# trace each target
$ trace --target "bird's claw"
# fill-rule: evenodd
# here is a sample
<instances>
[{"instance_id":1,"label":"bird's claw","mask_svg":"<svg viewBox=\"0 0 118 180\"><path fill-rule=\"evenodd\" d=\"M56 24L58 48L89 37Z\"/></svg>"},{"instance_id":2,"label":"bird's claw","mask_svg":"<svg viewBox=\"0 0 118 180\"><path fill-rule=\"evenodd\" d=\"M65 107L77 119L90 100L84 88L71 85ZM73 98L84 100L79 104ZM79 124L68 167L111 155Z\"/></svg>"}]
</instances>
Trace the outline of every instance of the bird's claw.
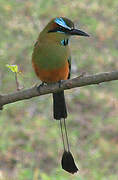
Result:
<instances>
[{"instance_id":1,"label":"bird's claw","mask_svg":"<svg viewBox=\"0 0 118 180\"><path fill-rule=\"evenodd\" d=\"M37 90L40 94L40 88L44 86L45 83L43 81L37 88Z\"/></svg>"}]
</instances>

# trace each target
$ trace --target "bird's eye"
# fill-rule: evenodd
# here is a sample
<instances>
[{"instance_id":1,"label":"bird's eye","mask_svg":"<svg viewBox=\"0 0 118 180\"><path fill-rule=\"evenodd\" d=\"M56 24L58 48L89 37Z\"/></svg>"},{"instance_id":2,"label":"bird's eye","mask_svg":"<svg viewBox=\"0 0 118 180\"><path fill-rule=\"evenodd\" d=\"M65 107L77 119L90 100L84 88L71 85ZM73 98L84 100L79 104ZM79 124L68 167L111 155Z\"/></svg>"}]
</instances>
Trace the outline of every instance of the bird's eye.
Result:
<instances>
[{"instance_id":1,"label":"bird's eye","mask_svg":"<svg viewBox=\"0 0 118 180\"><path fill-rule=\"evenodd\" d=\"M65 29L61 26L57 27L62 30L63 29Z\"/></svg>"},{"instance_id":2,"label":"bird's eye","mask_svg":"<svg viewBox=\"0 0 118 180\"><path fill-rule=\"evenodd\" d=\"M67 33L71 30L65 28L61 26L60 25L57 29L57 31L64 32L62 33Z\"/></svg>"},{"instance_id":3,"label":"bird's eye","mask_svg":"<svg viewBox=\"0 0 118 180\"><path fill-rule=\"evenodd\" d=\"M59 26L53 29L48 31L48 33L53 32L57 32L68 33L68 31L71 31L61 26Z\"/></svg>"},{"instance_id":4,"label":"bird's eye","mask_svg":"<svg viewBox=\"0 0 118 180\"><path fill-rule=\"evenodd\" d=\"M57 28L62 31L65 31L66 29L64 27L60 26Z\"/></svg>"},{"instance_id":5,"label":"bird's eye","mask_svg":"<svg viewBox=\"0 0 118 180\"><path fill-rule=\"evenodd\" d=\"M56 32L61 31L61 32L65 30L63 30L64 28L60 26L58 27L57 27L53 29L48 31L48 33L52 32Z\"/></svg>"}]
</instances>

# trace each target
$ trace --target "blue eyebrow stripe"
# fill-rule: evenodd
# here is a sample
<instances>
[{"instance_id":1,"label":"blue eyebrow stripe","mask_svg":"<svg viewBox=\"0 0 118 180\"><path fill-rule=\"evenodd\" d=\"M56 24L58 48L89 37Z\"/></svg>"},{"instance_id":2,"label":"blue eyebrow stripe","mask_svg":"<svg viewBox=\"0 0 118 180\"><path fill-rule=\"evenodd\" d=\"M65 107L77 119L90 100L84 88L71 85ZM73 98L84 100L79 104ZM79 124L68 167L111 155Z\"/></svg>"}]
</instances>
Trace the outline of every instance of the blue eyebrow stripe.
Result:
<instances>
[{"instance_id":1,"label":"blue eyebrow stripe","mask_svg":"<svg viewBox=\"0 0 118 180\"><path fill-rule=\"evenodd\" d=\"M59 25L70 30L72 29L68 26L67 25L63 19L64 18L57 18L53 21L55 22Z\"/></svg>"}]
</instances>

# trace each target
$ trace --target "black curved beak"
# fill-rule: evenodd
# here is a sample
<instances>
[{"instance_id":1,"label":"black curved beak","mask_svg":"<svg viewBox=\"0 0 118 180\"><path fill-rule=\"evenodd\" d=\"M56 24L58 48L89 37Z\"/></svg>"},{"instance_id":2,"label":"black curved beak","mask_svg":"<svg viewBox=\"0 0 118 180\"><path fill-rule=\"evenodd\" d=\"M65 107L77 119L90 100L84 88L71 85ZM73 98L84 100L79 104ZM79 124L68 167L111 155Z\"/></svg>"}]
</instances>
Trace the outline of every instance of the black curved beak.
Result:
<instances>
[{"instance_id":1,"label":"black curved beak","mask_svg":"<svg viewBox=\"0 0 118 180\"><path fill-rule=\"evenodd\" d=\"M74 35L83 36L89 37L89 35L85 32L81 30L77 29L71 29L69 32L70 35Z\"/></svg>"}]
</instances>

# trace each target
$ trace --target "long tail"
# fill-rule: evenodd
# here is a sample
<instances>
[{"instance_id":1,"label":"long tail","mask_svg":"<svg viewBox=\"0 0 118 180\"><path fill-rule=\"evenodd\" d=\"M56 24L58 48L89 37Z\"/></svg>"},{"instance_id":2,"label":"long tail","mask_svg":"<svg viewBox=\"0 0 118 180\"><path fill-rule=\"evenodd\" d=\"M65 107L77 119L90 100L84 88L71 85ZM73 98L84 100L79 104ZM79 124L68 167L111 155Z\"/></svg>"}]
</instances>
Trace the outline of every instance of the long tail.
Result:
<instances>
[{"instance_id":1,"label":"long tail","mask_svg":"<svg viewBox=\"0 0 118 180\"><path fill-rule=\"evenodd\" d=\"M68 137L67 131L65 118L67 118L67 112L65 100L64 93L64 91L60 91L62 92L53 93L53 113L54 119L59 120L60 120L60 126L62 138L63 145L64 151L61 162L62 166L63 169L68 172L73 174L78 171L78 169L76 165L73 157L71 152L70 151L70 147ZM67 144L67 149L66 147ZM62 120L63 118L63 122Z\"/></svg>"},{"instance_id":2,"label":"long tail","mask_svg":"<svg viewBox=\"0 0 118 180\"><path fill-rule=\"evenodd\" d=\"M64 93L64 91L59 91L61 92L53 93L53 113L54 119L59 120L62 118L67 118L67 112L65 100Z\"/></svg>"}]
</instances>

